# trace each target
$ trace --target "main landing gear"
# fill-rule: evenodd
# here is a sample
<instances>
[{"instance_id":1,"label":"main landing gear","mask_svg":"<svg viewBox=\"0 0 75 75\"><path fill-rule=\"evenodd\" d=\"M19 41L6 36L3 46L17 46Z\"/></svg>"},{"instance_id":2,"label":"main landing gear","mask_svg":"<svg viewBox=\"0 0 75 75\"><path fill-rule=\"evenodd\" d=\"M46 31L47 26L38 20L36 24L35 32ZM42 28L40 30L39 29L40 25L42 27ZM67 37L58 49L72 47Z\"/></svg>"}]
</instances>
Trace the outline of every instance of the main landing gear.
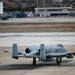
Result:
<instances>
[{"instance_id":1,"label":"main landing gear","mask_svg":"<svg viewBox=\"0 0 75 75\"><path fill-rule=\"evenodd\" d=\"M33 65L36 65L36 57L33 57Z\"/></svg>"},{"instance_id":2,"label":"main landing gear","mask_svg":"<svg viewBox=\"0 0 75 75\"><path fill-rule=\"evenodd\" d=\"M56 61L57 65L60 65L62 61L62 57L56 57ZM33 57L33 65L36 65L36 57Z\"/></svg>"},{"instance_id":3,"label":"main landing gear","mask_svg":"<svg viewBox=\"0 0 75 75\"><path fill-rule=\"evenodd\" d=\"M60 57L56 57L56 61L57 65L60 65L62 61L62 58Z\"/></svg>"}]
</instances>

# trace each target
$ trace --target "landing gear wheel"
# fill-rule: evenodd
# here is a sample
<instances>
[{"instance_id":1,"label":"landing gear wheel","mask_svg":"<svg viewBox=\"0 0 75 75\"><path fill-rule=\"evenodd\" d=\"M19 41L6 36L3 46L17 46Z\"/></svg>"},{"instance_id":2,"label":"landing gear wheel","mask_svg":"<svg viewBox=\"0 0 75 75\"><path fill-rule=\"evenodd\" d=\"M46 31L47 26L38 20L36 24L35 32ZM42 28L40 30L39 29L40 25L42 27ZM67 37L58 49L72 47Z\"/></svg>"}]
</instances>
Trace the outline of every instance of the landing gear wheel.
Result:
<instances>
[{"instance_id":1,"label":"landing gear wheel","mask_svg":"<svg viewBox=\"0 0 75 75\"><path fill-rule=\"evenodd\" d=\"M62 64L62 58L60 56L60 61Z\"/></svg>"},{"instance_id":2,"label":"landing gear wheel","mask_svg":"<svg viewBox=\"0 0 75 75\"><path fill-rule=\"evenodd\" d=\"M56 59L57 65L60 65L62 61L61 57L57 57Z\"/></svg>"},{"instance_id":3,"label":"landing gear wheel","mask_svg":"<svg viewBox=\"0 0 75 75\"><path fill-rule=\"evenodd\" d=\"M36 57L33 57L33 65L36 65Z\"/></svg>"}]
</instances>

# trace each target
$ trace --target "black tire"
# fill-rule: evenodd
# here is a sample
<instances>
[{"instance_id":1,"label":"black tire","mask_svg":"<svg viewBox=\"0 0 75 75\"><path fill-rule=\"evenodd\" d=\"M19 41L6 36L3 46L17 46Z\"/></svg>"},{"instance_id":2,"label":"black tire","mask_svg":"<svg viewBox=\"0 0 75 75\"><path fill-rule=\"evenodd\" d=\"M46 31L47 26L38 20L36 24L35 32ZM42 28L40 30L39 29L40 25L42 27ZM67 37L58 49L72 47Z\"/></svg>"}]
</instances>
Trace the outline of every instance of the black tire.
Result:
<instances>
[{"instance_id":1,"label":"black tire","mask_svg":"<svg viewBox=\"0 0 75 75\"><path fill-rule=\"evenodd\" d=\"M62 61L61 57L57 57L56 60L57 65L60 65Z\"/></svg>"},{"instance_id":2,"label":"black tire","mask_svg":"<svg viewBox=\"0 0 75 75\"><path fill-rule=\"evenodd\" d=\"M62 63L59 61L57 61L57 65L60 65Z\"/></svg>"},{"instance_id":3,"label":"black tire","mask_svg":"<svg viewBox=\"0 0 75 75\"><path fill-rule=\"evenodd\" d=\"M33 57L33 65L36 65L36 57Z\"/></svg>"},{"instance_id":4,"label":"black tire","mask_svg":"<svg viewBox=\"0 0 75 75\"><path fill-rule=\"evenodd\" d=\"M62 57L60 57L60 61L62 64Z\"/></svg>"}]
</instances>

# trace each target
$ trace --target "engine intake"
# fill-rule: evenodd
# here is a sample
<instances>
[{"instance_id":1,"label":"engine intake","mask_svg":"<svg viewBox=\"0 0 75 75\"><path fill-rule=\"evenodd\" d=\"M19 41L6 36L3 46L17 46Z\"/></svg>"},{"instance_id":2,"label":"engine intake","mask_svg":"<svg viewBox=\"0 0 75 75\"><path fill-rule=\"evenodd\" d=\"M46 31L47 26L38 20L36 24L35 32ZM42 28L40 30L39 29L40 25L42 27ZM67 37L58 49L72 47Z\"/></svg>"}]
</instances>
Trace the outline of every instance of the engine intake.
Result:
<instances>
[{"instance_id":1,"label":"engine intake","mask_svg":"<svg viewBox=\"0 0 75 75\"><path fill-rule=\"evenodd\" d=\"M28 48L26 48L25 51L26 53L30 53L30 49Z\"/></svg>"}]
</instances>

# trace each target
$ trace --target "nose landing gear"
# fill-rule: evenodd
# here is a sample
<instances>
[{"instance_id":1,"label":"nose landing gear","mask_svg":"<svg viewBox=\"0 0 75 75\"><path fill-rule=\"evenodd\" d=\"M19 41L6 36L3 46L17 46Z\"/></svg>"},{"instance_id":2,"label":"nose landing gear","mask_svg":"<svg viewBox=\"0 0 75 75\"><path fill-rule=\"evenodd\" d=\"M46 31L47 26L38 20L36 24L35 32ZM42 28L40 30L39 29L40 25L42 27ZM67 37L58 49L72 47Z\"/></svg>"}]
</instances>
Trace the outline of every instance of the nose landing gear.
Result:
<instances>
[{"instance_id":1,"label":"nose landing gear","mask_svg":"<svg viewBox=\"0 0 75 75\"><path fill-rule=\"evenodd\" d=\"M62 61L62 58L60 57L56 57L56 61L57 65L60 65Z\"/></svg>"}]
</instances>

